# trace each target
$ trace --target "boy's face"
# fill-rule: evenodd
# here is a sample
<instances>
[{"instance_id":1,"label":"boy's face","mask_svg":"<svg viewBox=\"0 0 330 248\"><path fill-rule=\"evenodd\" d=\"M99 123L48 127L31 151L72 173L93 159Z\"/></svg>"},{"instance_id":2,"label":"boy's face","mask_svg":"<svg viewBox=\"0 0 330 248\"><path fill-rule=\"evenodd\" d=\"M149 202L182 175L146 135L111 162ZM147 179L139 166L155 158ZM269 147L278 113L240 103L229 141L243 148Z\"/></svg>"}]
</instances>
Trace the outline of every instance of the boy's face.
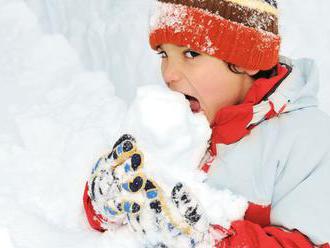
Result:
<instances>
[{"instance_id":1,"label":"boy's face","mask_svg":"<svg viewBox=\"0 0 330 248\"><path fill-rule=\"evenodd\" d=\"M157 49L162 58L161 67L162 75L165 82L170 89L184 94L190 102L190 107L194 113L203 111L209 122L212 126L213 121L218 110L223 107L237 104L243 101L246 94L252 83L252 79L246 74L236 74L230 71L226 63L221 60L204 53L196 52L191 50L187 47L183 47L171 44L163 44Z\"/></svg>"}]
</instances>

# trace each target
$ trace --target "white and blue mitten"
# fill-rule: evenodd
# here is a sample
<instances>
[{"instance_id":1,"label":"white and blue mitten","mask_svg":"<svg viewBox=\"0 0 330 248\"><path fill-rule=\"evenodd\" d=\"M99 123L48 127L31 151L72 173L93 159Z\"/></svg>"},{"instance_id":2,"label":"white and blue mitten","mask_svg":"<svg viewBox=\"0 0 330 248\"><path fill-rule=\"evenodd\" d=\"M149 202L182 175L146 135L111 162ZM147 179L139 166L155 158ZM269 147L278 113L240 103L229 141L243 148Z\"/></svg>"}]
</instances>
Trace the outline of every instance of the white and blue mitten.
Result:
<instances>
[{"instance_id":1,"label":"white and blue mitten","mask_svg":"<svg viewBox=\"0 0 330 248\"><path fill-rule=\"evenodd\" d=\"M134 201L134 198L123 191L123 185L126 184L128 179L132 177L142 164L142 153L136 150L135 141L133 137L129 135L123 135L115 144L112 151L99 159L94 167L88 184L89 188L89 194L94 208L96 212L106 219L105 224L116 224L120 225L126 222L127 213L137 213L140 209L140 204ZM138 187L142 187L141 181L137 179L128 185L132 191L138 191Z\"/></svg>"},{"instance_id":2,"label":"white and blue mitten","mask_svg":"<svg viewBox=\"0 0 330 248\"><path fill-rule=\"evenodd\" d=\"M136 215L128 215L131 228L140 235L141 239L146 247L181 247L185 248L196 247L210 247L210 237L208 232L210 225L207 217L204 212L202 207L189 191L188 188L181 183L178 183L172 190L170 196L166 196L162 189L147 178L146 189L147 200L143 209Z\"/></svg>"},{"instance_id":3,"label":"white and blue mitten","mask_svg":"<svg viewBox=\"0 0 330 248\"><path fill-rule=\"evenodd\" d=\"M136 233L145 247L178 247L186 248L209 247L210 240L208 231L210 226L208 219L199 203L193 196L187 187L180 183L176 184L169 192L165 192L150 176L145 175L143 168L143 154L137 148L135 139L130 135L125 134L116 142L111 153L101 158L96 164L92 172L91 178L89 182L89 189L92 202L94 208L98 213L107 218L107 222L111 224L122 224L127 222L132 230Z\"/></svg>"},{"instance_id":4,"label":"white and blue mitten","mask_svg":"<svg viewBox=\"0 0 330 248\"><path fill-rule=\"evenodd\" d=\"M120 188L122 202L132 202L137 207L138 211L125 211L130 228L137 233L143 243L148 247L208 247L204 244L209 244L210 240L208 231L210 226L208 219L201 205L185 185L178 183L171 189L166 191L152 178L152 175L146 175L143 170L144 166L141 158L139 166L132 167L131 163L123 162L126 159L121 159L120 164L116 165L115 172L121 183ZM136 143L135 139L128 135L124 135L120 143L130 142L129 147L133 147L133 154L138 154L142 157L142 152L137 152ZM116 153L114 153L114 158L116 158ZM119 152L121 150L119 143ZM118 146L115 150L118 151Z\"/></svg>"}]
</instances>

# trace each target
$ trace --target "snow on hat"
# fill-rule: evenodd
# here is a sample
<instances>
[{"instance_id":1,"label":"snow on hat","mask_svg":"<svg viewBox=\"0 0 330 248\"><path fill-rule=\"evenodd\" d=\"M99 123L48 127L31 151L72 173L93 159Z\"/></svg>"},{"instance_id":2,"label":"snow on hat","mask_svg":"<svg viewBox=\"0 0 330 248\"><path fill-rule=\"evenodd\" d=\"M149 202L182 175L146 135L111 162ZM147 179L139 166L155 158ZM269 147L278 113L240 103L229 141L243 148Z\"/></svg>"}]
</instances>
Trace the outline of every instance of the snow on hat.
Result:
<instances>
[{"instance_id":1,"label":"snow on hat","mask_svg":"<svg viewBox=\"0 0 330 248\"><path fill-rule=\"evenodd\" d=\"M276 0L157 0L150 21L151 28L149 36L149 42L152 48L156 50L159 45L166 43L170 43L182 46L187 46L193 50L203 52L229 63L249 69L268 70L277 64L279 55L280 39L278 32L278 12Z\"/></svg>"}]
</instances>

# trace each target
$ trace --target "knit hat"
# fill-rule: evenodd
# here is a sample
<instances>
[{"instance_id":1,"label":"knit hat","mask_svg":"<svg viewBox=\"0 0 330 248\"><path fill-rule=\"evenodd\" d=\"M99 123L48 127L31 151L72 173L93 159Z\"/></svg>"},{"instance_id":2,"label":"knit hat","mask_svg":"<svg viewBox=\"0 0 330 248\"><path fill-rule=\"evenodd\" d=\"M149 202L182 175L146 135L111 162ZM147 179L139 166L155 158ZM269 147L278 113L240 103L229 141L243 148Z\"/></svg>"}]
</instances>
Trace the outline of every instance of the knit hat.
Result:
<instances>
[{"instance_id":1,"label":"knit hat","mask_svg":"<svg viewBox=\"0 0 330 248\"><path fill-rule=\"evenodd\" d=\"M226 62L252 70L268 70L277 64L279 55L280 39L278 32L278 12L276 0L157 0L150 21L151 28L150 32L149 41L152 48L156 50L159 45L166 43L170 43L182 46L186 46L193 50L206 53L210 55L218 58Z\"/></svg>"}]
</instances>

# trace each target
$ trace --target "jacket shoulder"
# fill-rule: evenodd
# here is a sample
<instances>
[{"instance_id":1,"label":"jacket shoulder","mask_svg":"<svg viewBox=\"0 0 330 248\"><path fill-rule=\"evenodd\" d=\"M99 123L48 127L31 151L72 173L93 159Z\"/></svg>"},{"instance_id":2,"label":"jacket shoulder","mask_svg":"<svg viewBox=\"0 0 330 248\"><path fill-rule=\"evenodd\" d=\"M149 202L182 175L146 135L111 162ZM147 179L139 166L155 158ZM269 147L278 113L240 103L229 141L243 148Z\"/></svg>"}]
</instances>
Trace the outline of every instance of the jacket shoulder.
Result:
<instances>
[{"instance_id":1,"label":"jacket shoulder","mask_svg":"<svg viewBox=\"0 0 330 248\"><path fill-rule=\"evenodd\" d=\"M295 111L285 114L278 119L278 138L275 145L274 153L278 162L274 179L274 185L272 199L272 205L271 220L273 224L283 226L291 229L295 228L310 237L312 241L319 244L324 243L330 240L330 231L328 227L330 201L323 196L330 194L330 190L325 186L328 184L330 172L330 118L328 115L317 108L312 107Z\"/></svg>"},{"instance_id":2,"label":"jacket shoulder","mask_svg":"<svg viewBox=\"0 0 330 248\"><path fill-rule=\"evenodd\" d=\"M310 148L310 152L322 149L324 153L329 150L330 146L330 116L325 113L319 109L315 107L310 107L286 113L277 118L273 124L271 119L269 122L270 131L275 128L271 126L275 125L278 130L277 146L284 145L290 145L293 147L298 146L302 146L306 149Z\"/></svg>"}]
</instances>

